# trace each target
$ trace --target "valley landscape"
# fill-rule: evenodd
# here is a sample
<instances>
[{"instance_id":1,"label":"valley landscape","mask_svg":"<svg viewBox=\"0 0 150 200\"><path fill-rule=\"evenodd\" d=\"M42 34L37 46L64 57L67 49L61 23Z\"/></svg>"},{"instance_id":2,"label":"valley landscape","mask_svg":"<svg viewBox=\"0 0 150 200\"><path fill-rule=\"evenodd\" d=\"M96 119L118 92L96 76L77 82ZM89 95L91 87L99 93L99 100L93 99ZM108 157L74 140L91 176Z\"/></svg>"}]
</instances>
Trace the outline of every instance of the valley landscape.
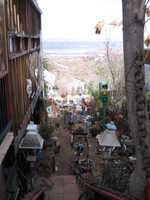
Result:
<instances>
[{"instance_id":1,"label":"valley landscape","mask_svg":"<svg viewBox=\"0 0 150 200\"><path fill-rule=\"evenodd\" d=\"M45 45L44 57L45 57L48 63L48 71L55 75L56 79L56 84L58 88L60 93L71 93L75 89L77 90L78 87L86 87L90 83L92 83L94 88L98 88L99 80L107 79L108 82L111 82L110 70L108 66L108 61L106 45L103 42L102 45L95 43L86 43L88 44L73 43L71 48L71 42L65 44L60 42L59 46L53 42L51 46L49 43L49 48ZM115 45L112 45L109 50L109 54L112 64L110 65L116 65L116 68L122 66L122 48L120 43ZM115 66L111 66L112 68ZM95 45L95 50L94 48Z\"/></svg>"}]
</instances>

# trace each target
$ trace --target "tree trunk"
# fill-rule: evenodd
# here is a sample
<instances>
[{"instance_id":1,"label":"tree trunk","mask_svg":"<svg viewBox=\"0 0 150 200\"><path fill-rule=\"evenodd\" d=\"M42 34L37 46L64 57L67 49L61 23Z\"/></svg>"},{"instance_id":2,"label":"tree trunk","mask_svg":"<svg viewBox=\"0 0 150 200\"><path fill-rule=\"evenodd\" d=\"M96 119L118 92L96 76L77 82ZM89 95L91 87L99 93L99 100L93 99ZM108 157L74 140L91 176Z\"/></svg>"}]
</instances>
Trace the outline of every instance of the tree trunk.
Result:
<instances>
[{"instance_id":1,"label":"tree trunk","mask_svg":"<svg viewBox=\"0 0 150 200\"><path fill-rule=\"evenodd\" d=\"M137 162L136 163L136 168L130 179L130 193L138 199L144 199L144 193L146 182L146 176L149 176L149 167L146 163L148 162L149 158L149 148L146 144L147 131L146 128L146 107L144 89L144 61L143 57L144 51L144 19L145 21L144 12L144 0L122 0L123 10L123 17L124 49L124 54L125 76L125 82L127 102L128 118L129 125L131 134L134 140L135 145Z\"/></svg>"}]
</instances>

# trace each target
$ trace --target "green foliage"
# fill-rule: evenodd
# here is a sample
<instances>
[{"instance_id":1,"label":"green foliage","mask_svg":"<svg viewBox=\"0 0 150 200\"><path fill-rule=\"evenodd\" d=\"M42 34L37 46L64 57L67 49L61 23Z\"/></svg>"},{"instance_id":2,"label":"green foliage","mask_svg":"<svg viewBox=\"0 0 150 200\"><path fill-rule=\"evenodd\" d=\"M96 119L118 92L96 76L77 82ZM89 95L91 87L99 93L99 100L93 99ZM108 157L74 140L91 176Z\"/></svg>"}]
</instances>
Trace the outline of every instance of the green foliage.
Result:
<instances>
[{"instance_id":1,"label":"green foliage","mask_svg":"<svg viewBox=\"0 0 150 200\"><path fill-rule=\"evenodd\" d=\"M46 140L48 140L51 136L54 130L54 128L46 123L40 125L40 130L39 131L41 136Z\"/></svg>"},{"instance_id":2,"label":"green foliage","mask_svg":"<svg viewBox=\"0 0 150 200\"><path fill-rule=\"evenodd\" d=\"M98 111L101 107L102 109L102 103L99 96L99 90L94 90L93 84L91 81L88 86L88 93L92 98L93 96L94 102L94 103L96 111Z\"/></svg>"},{"instance_id":3,"label":"green foliage","mask_svg":"<svg viewBox=\"0 0 150 200\"><path fill-rule=\"evenodd\" d=\"M109 96L108 103L108 108L110 111L123 112L126 110L126 99L125 95L118 96L118 98L114 98L111 94L111 96Z\"/></svg>"},{"instance_id":4,"label":"green foliage","mask_svg":"<svg viewBox=\"0 0 150 200\"><path fill-rule=\"evenodd\" d=\"M98 111L101 107L102 109L102 103L99 96L99 91L97 90L95 91L93 91L94 102L95 104L96 111Z\"/></svg>"},{"instance_id":5,"label":"green foliage","mask_svg":"<svg viewBox=\"0 0 150 200\"><path fill-rule=\"evenodd\" d=\"M88 87L88 94L91 96L93 96L94 92L93 82L89 82Z\"/></svg>"},{"instance_id":6,"label":"green foliage","mask_svg":"<svg viewBox=\"0 0 150 200\"><path fill-rule=\"evenodd\" d=\"M76 94L79 95L80 95L81 91L81 89L79 85L76 90Z\"/></svg>"},{"instance_id":7,"label":"green foliage","mask_svg":"<svg viewBox=\"0 0 150 200\"><path fill-rule=\"evenodd\" d=\"M112 161L108 161L107 165L106 163L103 170L102 180L101 185L114 190L115 191L119 191L117 192L123 193L127 192L129 183L129 179L130 175L129 173L122 173L122 167L120 166L112 166L114 165L110 162Z\"/></svg>"},{"instance_id":8,"label":"green foliage","mask_svg":"<svg viewBox=\"0 0 150 200\"><path fill-rule=\"evenodd\" d=\"M73 88L72 86L71 93L73 96L77 93L76 92L74 86Z\"/></svg>"},{"instance_id":9,"label":"green foliage","mask_svg":"<svg viewBox=\"0 0 150 200\"><path fill-rule=\"evenodd\" d=\"M43 58L43 65L44 69L45 69L49 71L49 70L53 69L53 64L51 63L49 63L49 59L47 58Z\"/></svg>"},{"instance_id":10,"label":"green foliage","mask_svg":"<svg viewBox=\"0 0 150 200\"><path fill-rule=\"evenodd\" d=\"M147 107L148 111L150 111L150 91L148 91L147 93L146 91L146 95Z\"/></svg>"},{"instance_id":11,"label":"green foliage","mask_svg":"<svg viewBox=\"0 0 150 200\"><path fill-rule=\"evenodd\" d=\"M106 72L104 66L103 67L102 65L98 67L96 73L99 77L101 77L105 78L105 74Z\"/></svg>"},{"instance_id":12,"label":"green foliage","mask_svg":"<svg viewBox=\"0 0 150 200\"><path fill-rule=\"evenodd\" d=\"M44 90L45 96L47 99L48 95L48 86L45 82L44 85Z\"/></svg>"},{"instance_id":13,"label":"green foliage","mask_svg":"<svg viewBox=\"0 0 150 200\"><path fill-rule=\"evenodd\" d=\"M88 90L87 85L87 83L84 84L83 94L86 95L87 93L87 88Z\"/></svg>"}]
</instances>

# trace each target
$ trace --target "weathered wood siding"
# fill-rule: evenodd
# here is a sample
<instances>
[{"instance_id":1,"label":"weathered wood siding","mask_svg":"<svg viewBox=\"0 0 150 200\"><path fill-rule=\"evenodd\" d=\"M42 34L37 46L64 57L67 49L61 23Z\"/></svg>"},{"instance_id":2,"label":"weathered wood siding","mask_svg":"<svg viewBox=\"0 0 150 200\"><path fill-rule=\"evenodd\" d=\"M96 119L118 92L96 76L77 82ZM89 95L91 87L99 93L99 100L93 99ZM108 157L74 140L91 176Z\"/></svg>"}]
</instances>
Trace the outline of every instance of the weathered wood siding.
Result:
<instances>
[{"instance_id":1,"label":"weathered wood siding","mask_svg":"<svg viewBox=\"0 0 150 200\"><path fill-rule=\"evenodd\" d=\"M7 68L7 56L6 35L5 23L4 12L3 13L4 7L4 0L0 0L0 79L2 78L8 73Z\"/></svg>"},{"instance_id":2,"label":"weathered wood siding","mask_svg":"<svg viewBox=\"0 0 150 200\"><path fill-rule=\"evenodd\" d=\"M4 0L0 0L0 143L1 143L5 135L10 128L10 108L8 94L8 67L7 50L7 43L6 34L7 36L6 29L6 24L4 12Z\"/></svg>"},{"instance_id":3,"label":"weathered wood siding","mask_svg":"<svg viewBox=\"0 0 150 200\"><path fill-rule=\"evenodd\" d=\"M5 0L4 8L6 23L8 58L8 68L9 96L11 104L11 116L13 120L13 126L15 134L19 130L24 129L29 119L31 114L33 111L38 97L40 93L41 74L40 51L40 44L41 22L41 13L32 0ZM30 79L32 82L32 93L29 98L26 89L27 91L27 79Z\"/></svg>"}]
</instances>

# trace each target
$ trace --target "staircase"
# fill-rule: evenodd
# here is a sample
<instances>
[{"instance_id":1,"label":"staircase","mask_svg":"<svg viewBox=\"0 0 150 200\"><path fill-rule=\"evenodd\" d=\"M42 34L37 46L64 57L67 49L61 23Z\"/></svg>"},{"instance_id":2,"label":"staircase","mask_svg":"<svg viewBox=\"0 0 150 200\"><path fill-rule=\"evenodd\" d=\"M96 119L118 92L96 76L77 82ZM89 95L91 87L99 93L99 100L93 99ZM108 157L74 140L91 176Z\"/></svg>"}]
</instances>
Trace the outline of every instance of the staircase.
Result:
<instances>
[{"instance_id":1,"label":"staircase","mask_svg":"<svg viewBox=\"0 0 150 200\"><path fill-rule=\"evenodd\" d=\"M54 184L54 185L51 191L45 198L45 200L51 200L49 199L56 200L78 200L78 199L80 192L80 191L77 184L76 185L76 181L75 178L76 177L68 175L70 176L53 176L52 175L51 180Z\"/></svg>"}]
</instances>

